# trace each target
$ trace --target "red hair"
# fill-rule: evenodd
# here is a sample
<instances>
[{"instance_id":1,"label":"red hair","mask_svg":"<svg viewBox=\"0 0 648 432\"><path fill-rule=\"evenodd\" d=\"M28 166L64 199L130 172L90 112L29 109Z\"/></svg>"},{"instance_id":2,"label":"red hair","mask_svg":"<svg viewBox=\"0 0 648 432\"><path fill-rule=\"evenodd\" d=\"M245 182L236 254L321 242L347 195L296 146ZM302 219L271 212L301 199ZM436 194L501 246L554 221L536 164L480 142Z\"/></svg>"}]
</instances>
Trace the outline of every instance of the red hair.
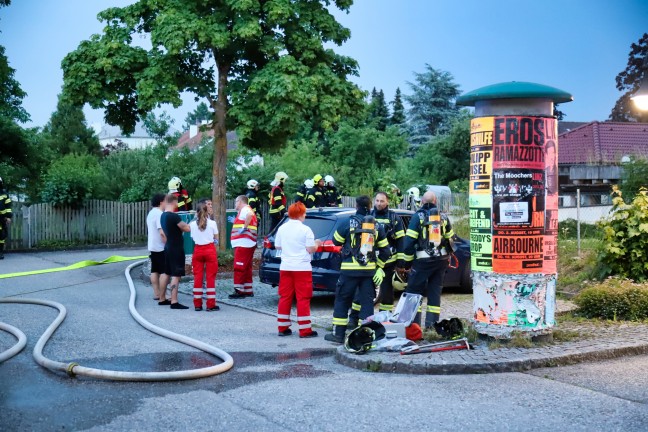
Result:
<instances>
[{"instance_id":1,"label":"red hair","mask_svg":"<svg viewBox=\"0 0 648 432\"><path fill-rule=\"evenodd\" d=\"M306 213L306 209L303 203L301 202L297 202L289 206L288 210L288 214L289 218L294 219L298 219Z\"/></svg>"}]
</instances>

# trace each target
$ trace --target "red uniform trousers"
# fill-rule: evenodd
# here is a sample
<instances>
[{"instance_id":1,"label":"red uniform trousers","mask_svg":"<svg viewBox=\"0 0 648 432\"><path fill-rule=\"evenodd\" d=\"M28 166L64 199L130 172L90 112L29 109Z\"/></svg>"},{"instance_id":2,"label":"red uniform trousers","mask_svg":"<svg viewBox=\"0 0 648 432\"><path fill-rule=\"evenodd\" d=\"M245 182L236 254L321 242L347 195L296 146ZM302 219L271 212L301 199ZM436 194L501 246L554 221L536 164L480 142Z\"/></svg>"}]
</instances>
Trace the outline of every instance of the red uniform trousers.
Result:
<instances>
[{"instance_id":1,"label":"red uniform trousers","mask_svg":"<svg viewBox=\"0 0 648 432\"><path fill-rule=\"evenodd\" d=\"M195 245L192 260L192 264L194 279L193 298L194 307L202 307L203 281L203 274L206 273L206 295L207 299L206 304L207 309L214 308L216 304L216 298L215 281L218 269L216 246L211 243L206 245Z\"/></svg>"},{"instance_id":2,"label":"red uniform trousers","mask_svg":"<svg viewBox=\"0 0 648 432\"><path fill-rule=\"evenodd\" d=\"M290 317L291 309L293 301L296 297L297 317L299 332L300 336L305 336L312 333L311 322L310 301L312 297L313 290L312 281L312 271L290 271L280 270L280 278L278 292L280 298L278 304L278 330L281 332L289 328L291 324Z\"/></svg>"},{"instance_id":3,"label":"red uniform trousers","mask_svg":"<svg viewBox=\"0 0 648 432\"><path fill-rule=\"evenodd\" d=\"M233 282L236 293L246 295L253 295L252 278L252 273L253 255L256 248L254 247L234 247L234 278Z\"/></svg>"}]
</instances>

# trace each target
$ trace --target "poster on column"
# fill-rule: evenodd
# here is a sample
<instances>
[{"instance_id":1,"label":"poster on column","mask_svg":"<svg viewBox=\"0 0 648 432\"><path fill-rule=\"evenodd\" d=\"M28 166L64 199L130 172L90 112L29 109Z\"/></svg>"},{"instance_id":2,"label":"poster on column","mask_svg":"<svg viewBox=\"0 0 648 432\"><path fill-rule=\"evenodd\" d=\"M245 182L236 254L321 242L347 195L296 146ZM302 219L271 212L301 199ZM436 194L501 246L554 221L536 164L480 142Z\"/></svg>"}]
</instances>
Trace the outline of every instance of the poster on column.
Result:
<instances>
[{"instance_id":1,"label":"poster on column","mask_svg":"<svg viewBox=\"0 0 648 432\"><path fill-rule=\"evenodd\" d=\"M471 269L477 271L492 272L492 228L491 205L492 199L491 195L475 194L470 196L469 200L470 224Z\"/></svg>"},{"instance_id":2,"label":"poster on column","mask_svg":"<svg viewBox=\"0 0 648 432\"><path fill-rule=\"evenodd\" d=\"M545 218L544 253L544 259L543 272L546 274L556 274L557 268L558 204L559 181L558 170L558 159L557 122L553 119L546 119L545 167L546 189Z\"/></svg>"},{"instance_id":3,"label":"poster on column","mask_svg":"<svg viewBox=\"0 0 648 432\"><path fill-rule=\"evenodd\" d=\"M471 134L470 138L471 142L470 153L470 194L482 194L491 195L492 161L492 149L493 117L483 117L471 120Z\"/></svg>"},{"instance_id":4,"label":"poster on column","mask_svg":"<svg viewBox=\"0 0 648 432\"><path fill-rule=\"evenodd\" d=\"M494 117L492 181L493 209L493 271L506 274L543 273L543 262L545 211L545 136L546 118L532 117L506 117Z\"/></svg>"}]
</instances>

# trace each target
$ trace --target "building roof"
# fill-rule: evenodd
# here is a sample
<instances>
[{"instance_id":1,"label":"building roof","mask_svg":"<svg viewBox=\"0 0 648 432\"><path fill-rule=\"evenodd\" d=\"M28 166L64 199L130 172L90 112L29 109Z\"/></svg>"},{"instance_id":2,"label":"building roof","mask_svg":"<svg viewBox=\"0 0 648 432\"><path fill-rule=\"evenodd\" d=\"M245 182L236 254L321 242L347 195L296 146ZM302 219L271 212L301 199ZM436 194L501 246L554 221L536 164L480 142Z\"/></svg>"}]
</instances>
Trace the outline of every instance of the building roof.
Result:
<instances>
[{"instance_id":1,"label":"building roof","mask_svg":"<svg viewBox=\"0 0 648 432\"><path fill-rule=\"evenodd\" d=\"M572 130L584 125L588 124L588 122L579 122L563 121L559 121L558 124L558 134L560 135L564 133Z\"/></svg>"},{"instance_id":2,"label":"building roof","mask_svg":"<svg viewBox=\"0 0 648 432\"><path fill-rule=\"evenodd\" d=\"M207 125L203 125L207 128L203 131L198 130L194 136L191 136L190 130L184 132L178 140L178 144L172 148L175 150L179 150L185 148L192 150L196 149L200 145L204 138L208 137L211 140L214 136L214 130ZM227 133L228 150L233 150L237 148L237 143L238 139L235 131L231 131Z\"/></svg>"},{"instance_id":3,"label":"building roof","mask_svg":"<svg viewBox=\"0 0 648 432\"><path fill-rule=\"evenodd\" d=\"M648 123L622 122L602 122L594 121L559 135L559 164L564 165L582 164L601 165L619 164L624 156L634 156L648 158Z\"/></svg>"}]
</instances>

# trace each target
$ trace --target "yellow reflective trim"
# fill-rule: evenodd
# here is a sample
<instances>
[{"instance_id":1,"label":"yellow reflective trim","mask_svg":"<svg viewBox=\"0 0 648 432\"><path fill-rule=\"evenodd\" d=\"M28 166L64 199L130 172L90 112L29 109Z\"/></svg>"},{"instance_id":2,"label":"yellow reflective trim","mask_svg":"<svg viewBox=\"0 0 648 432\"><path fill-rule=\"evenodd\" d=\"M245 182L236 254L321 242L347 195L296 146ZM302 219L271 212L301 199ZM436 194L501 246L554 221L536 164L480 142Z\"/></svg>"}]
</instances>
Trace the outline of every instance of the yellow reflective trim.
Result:
<instances>
[{"instance_id":1,"label":"yellow reflective trim","mask_svg":"<svg viewBox=\"0 0 648 432\"><path fill-rule=\"evenodd\" d=\"M444 236L444 237L449 238L453 237L455 235L454 230L449 230L451 231L446 232Z\"/></svg>"},{"instance_id":2,"label":"yellow reflective trim","mask_svg":"<svg viewBox=\"0 0 648 432\"><path fill-rule=\"evenodd\" d=\"M407 262L415 260L414 259L414 255L411 255L403 254L403 258L402 259Z\"/></svg>"},{"instance_id":3,"label":"yellow reflective trim","mask_svg":"<svg viewBox=\"0 0 648 432\"><path fill-rule=\"evenodd\" d=\"M393 236L394 239L398 239L404 237L405 235L404 231L403 230L399 230L401 231L396 232Z\"/></svg>"},{"instance_id":4,"label":"yellow reflective trim","mask_svg":"<svg viewBox=\"0 0 648 432\"><path fill-rule=\"evenodd\" d=\"M365 266L362 266L356 262L342 262L341 265L341 270L375 270L376 267L374 262L369 263Z\"/></svg>"},{"instance_id":5,"label":"yellow reflective trim","mask_svg":"<svg viewBox=\"0 0 648 432\"><path fill-rule=\"evenodd\" d=\"M388 240L386 239L381 239L377 244L377 245L379 248L383 248L389 246Z\"/></svg>"},{"instance_id":6,"label":"yellow reflective trim","mask_svg":"<svg viewBox=\"0 0 648 432\"><path fill-rule=\"evenodd\" d=\"M340 235L336 230L334 234L334 239L339 242L343 243L345 240L345 238Z\"/></svg>"},{"instance_id":7,"label":"yellow reflective trim","mask_svg":"<svg viewBox=\"0 0 648 432\"><path fill-rule=\"evenodd\" d=\"M440 306L427 306L427 312L435 313L439 314L441 311L441 310Z\"/></svg>"},{"instance_id":8,"label":"yellow reflective trim","mask_svg":"<svg viewBox=\"0 0 648 432\"><path fill-rule=\"evenodd\" d=\"M409 238L410 237L414 239L417 239L419 235L418 231L412 230L413 229L408 229L406 234Z\"/></svg>"},{"instance_id":9,"label":"yellow reflective trim","mask_svg":"<svg viewBox=\"0 0 648 432\"><path fill-rule=\"evenodd\" d=\"M352 309L352 310L356 311L360 311L361 307L361 305L354 302L353 302L351 307Z\"/></svg>"},{"instance_id":10,"label":"yellow reflective trim","mask_svg":"<svg viewBox=\"0 0 648 432\"><path fill-rule=\"evenodd\" d=\"M393 307L393 304L379 304L379 310L382 311L391 311Z\"/></svg>"},{"instance_id":11,"label":"yellow reflective trim","mask_svg":"<svg viewBox=\"0 0 648 432\"><path fill-rule=\"evenodd\" d=\"M348 322L348 318L335 318L335 316L332 320L332 324L338 326L346 326Z\"/></svg>"}]
</instances>

